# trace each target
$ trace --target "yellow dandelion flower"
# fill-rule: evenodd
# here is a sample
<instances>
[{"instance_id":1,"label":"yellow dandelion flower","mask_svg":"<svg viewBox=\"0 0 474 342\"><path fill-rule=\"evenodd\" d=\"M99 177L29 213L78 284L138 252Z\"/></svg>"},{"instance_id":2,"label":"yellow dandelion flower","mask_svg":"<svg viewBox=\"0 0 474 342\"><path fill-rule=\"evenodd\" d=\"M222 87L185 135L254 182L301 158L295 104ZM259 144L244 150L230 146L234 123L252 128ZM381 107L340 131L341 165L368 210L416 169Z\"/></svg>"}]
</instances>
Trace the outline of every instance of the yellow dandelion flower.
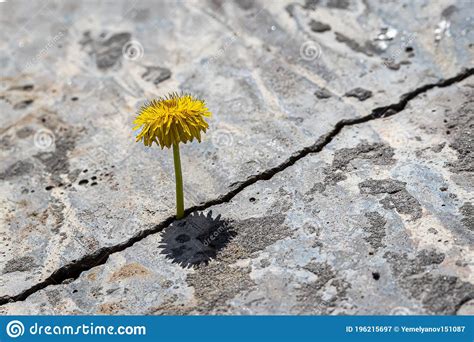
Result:
<instances>
[{"instance_id":1,"label":"yellow dandelion flower","mask_svg":"<svg viewBox=\"0 0 474 342\"><path fill-rule=\"evenodd\" d=\"M195 138L201 143L201 132L206 132L208 124L203 118L210 117L211 113L203 101L188 94L179 95L175 92L165 97L154 100L142 106L134 122L135 125L134 130L142 129L136 137L136 142L143 140L144 146L151 146L154 142L162 148L173 146L173 150L176 184L176 193L177 219L184 217L184 195L179 146L180 142L187 143Z\"/></svg>"},{"instance_id":2,"label":"yellow dandelion flower","mask_svg":"<svg viewBox=\"0 0 474 342\"><path fill-rule=\"evenodd\" d=\"M210 117L211 113L206 106L205 102L188 94L179 95L175 92L166 97L154 100L141 107L138 115L134 121L135 126L134 130L142 129L136 138L137 142L142 140L146 146L151 146L153 142L160 145L162 149L166 147L170 148L174 144L181 142L185 143L191 141L195 138L201 143L201 132L207 132L208 124L203 117Z\"/></svg>"}]
</instances>

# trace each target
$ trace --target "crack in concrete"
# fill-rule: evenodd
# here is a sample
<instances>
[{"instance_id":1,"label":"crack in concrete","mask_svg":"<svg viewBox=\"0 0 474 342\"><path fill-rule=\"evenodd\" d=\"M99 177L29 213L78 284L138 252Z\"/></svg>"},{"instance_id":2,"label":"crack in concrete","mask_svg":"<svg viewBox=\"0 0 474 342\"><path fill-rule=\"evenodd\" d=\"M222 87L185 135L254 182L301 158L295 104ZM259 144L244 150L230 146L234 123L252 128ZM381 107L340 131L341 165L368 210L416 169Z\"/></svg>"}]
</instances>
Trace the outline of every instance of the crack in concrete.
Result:
<instances>
[{"instance_id":1,"label":"crack in concrete","mask_svg":"<svg viewBox=\"0 0 474 342\"><path fill-rule=\"evenodd\" d=\"M248 187L259 181L266 181L294 164L299 160L310 154L319 152L333 140L341 131L345 127L365 123L373 120L392 116L402 111L411 100L433 88L450 86L474 75L474 67L462 71L456 76L421 86L410 92L401 96L399 102L386 106L374 108L369 115L356 118L340 120L331 131L322 136L312 145L304 148L294 153L282 163L274 167L252 176L241 182L230 184L232 189L227 193L207 202L185 209L185 218L193 212L205 210L217 205L229 202L238 194ZM0 297L0 306L13 302L23 301L33 294L51 285L59 284L66 280L77 279L82 273L100 265L105 264L111 254L123 251L138 242L155 233L159 233L176 220L174 216L166 219L158 225L140 232L123 243L108 247L104 247L91 254L87 255L76 261L59 268L43 281L14 296L6 296Z\"/></svg>"}]
</instances>

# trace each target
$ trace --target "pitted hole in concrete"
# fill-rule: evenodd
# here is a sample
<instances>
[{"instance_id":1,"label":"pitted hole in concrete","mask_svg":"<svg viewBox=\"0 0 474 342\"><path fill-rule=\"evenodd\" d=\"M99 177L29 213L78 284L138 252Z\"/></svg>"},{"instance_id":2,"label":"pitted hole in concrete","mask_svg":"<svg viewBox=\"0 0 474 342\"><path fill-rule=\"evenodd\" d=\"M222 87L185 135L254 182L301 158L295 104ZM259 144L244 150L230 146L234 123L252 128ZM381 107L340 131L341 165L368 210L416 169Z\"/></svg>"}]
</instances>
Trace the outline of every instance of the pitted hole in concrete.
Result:
<instances>
[{"instance_id":1,"label":"pitted hole in concrete","mask_svg":"<svg viewBox=\"0 0 474 342\"><path fill-rule=\"evenodd\" d=\"M34 101L33 99L29 99L22 101L15 104L13 107L14 110L19 110L24 109L31 105Z\"/></svg>"},{"instance_id":2,"label":"pitted hole in concrete","mask_svg":"<svg viewBox=\"0 0 474 342\"><path fill-rule=\"evenodd\" d=\"M86 179L81 179L83 180L80 180L78 184L81 185L85 185L89 183L90 182Z\"/></svg>"},{"instance_id":3,"label":"pitted hole in concrete","mask_svg":"<svg viewBox=\"0 0 474 342\"><path fill-rule=\"evenodd\" d=\"M25 84L27 85L18 86L14 86L9 88L8 90L11 91L30 91L34 89L34 85L32 84Z\"/></svg>"},{"instance_id":4,"label":"pitted hole in concrete","mask_svg":"<svg viewBox=\"0 0 474 342\"><path fill-rule=\"evenodd\" d=\"M49 191L53 189L55 187L51 185L48 186L47 187L46 185L45 190Z\"/></svg>"},{"instance_id":5,"label":"pitted hole in concrete","mask_svg":"<svg viewBox=\"0 0 474 342\"><path fill-rule=\"evenodd\" d=\"M380 278L380 273L378 272L372 272L372 276L374 280L378 281Z\"/></svg>"},{"instance_id":6,"label":"pitted hole in concrete","mask_svg":"<svg viewBox=\"0 0 474 342\"><path fill-rule=\"evenodd\" d=\"M249 201L253 203L254 202L256 201L256 198L252 197L248 199L250 200Z\"/></svg>"}]
</instances>

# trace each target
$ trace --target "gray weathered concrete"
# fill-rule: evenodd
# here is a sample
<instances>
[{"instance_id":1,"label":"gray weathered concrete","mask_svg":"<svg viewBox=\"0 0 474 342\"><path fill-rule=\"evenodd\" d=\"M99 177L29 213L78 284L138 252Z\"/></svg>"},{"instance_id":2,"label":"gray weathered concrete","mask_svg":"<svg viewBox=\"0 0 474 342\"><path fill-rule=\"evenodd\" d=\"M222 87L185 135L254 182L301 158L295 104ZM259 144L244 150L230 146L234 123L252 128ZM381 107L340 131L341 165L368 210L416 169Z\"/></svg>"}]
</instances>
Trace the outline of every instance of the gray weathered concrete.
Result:
<instances>
[{"instance_id":1,"label":"gray weathered concrete","mask_svg":"<svg viewBox=\"0 0 474 342\"><path fill-rule=\"evenodd\" d=\"M309 155L266 181L260 181L244 190L228 203L212 207L204 213L195 213L183 222L176 222L159 234L154 234L121 252L112 254L106 264L91 269L70 283L48 287L32 295L25 301L4 305L2 313L55 314L61 313L152 314L230 313L235 314L436 314L473 313L469 300L474 294L472 231L473 176L472 171L473 77L450 87L434 89L412 101L406 109L394 116L344 128L321 152Z\"/></svg>"},{"instance_id":2,"label":"gray weathered concrete","mask_svg":"<svg viewBox=\"0 0 474 342\"><path fill-rule=\"evenodd\" d=\"M204 97L214 115L204 142L182 147L187 207L207 203L234 190L241 181L279 165L332 130L339 121L366 116L375 108L399 102L402 95L473 68L472 25L468 1L403 1L381 5L376 1L260 1L186 1L89 3L20 1L0 3L1 41L0 109L2 124L0 135L0 300L14 297L47 280L55 271L106 248L112 248L165 221L174 214L174 184L171 152L134 144L131 128L136 110L143 101L179 89ZM424 249L406 247L405 239L419 222L426 222L425 212L437 204L435 196L421 202L409 182L416 175L433 190L439 184L419 166L404 170L396 154L408 154L406 163L416 165L421 157L440 166L437 174L453 181L454 191L442 190L443 196L459 196L455 205L445 206L433 229L459 232L473 224L473 199L468 196L472 170L471 119L472 112L456 117L454 127L420 130L417 137L441 140L429 146L436 152L416 151L398 116L390 119L393 127L385 132L352 126L319 154L303 159L283 174L244 190L231 204L212 209L235 224L233 242L245 250L240 254L221 247L190 258L217 258L226 270L209 268L195 271L152 259L151 248L156 247L157 258L162 258L161 237L155 234L109 259L108 264L89 271L68 286L99 287L113 267L127 266L121 274L153 275L139 288L148 290L159 276L179 284L149 301L161 312L176 311L177 302L185 304L184 312L237 311L240 304L252 312L327 312L340 305L342 295L355 280L345 273L356 264L318 258L310 268L315 272L298 269L321 247L309 245L297 252L297 236L308 234L302 221L315 219L304 208L316 206L318 217L332 216L332 224L339 228L354 212L346 211L349 199L359 204L353 210L372 207L355 218L366 225L367 243L375 250L384 246L379 226L397 227L399 235L388 237L393 249L386 257L417 264L416 254ZM278 253L268 255L262 265L277 263L282 252L296 248L287 258L294 270L283 276L276 268L267 279L264 266L252 276L233 266L235 260L253 260L254 253L274 245ZM461 93L470 87L452 85L445 102L417 98L419 108L457 111L467 100ZM311 283L332 274L337 301L326 304L326 295L307 294L330 285ZM351 180L345 169L354 163L385 168L387 174L358 174ZM243 238L253 226L269 230L242 247ZM124 297L124 312L138 312L144 303ZM72 297L61 292L58 303L68 302L60 312L77 310ZM381 276L377 284L384 282L402 290L412 285L395 285L397 264L392 263L393 280ZM352 236L337 235L333 237L339 250L353 241ZM362 298L349 297L355 312L365 312ZM76 307L83 312L94 310L95 301L88 301ZM321 303L321 308L296 309L300 302ZM254 194L255 201L247 203L246 194L271 192L265 200ZM288 197L311 184L310 194L298 198ZM178 247L168 255L182 254L181 264L191 255ZM289 170L307 165L289 182ZM247 298L236 298L241 289L252 289ZM31 296L31 301L49 293L49 288ZM287 235L296 238L294 248L286 245ZM452 142L444 142L442 133L449 131ZM461 281L460 267L449 268ZM90 273L97 273L97 280L83 280ZM109 294L96 300L107 304ZM394 210L404 217L395 221ZM351 188L338 188L347 181ZM432 312L419 304L420 311ZM233 282L219 285L217 280ZM396 303L387 299L387 307Z\"/></svg>"}]
</instances>

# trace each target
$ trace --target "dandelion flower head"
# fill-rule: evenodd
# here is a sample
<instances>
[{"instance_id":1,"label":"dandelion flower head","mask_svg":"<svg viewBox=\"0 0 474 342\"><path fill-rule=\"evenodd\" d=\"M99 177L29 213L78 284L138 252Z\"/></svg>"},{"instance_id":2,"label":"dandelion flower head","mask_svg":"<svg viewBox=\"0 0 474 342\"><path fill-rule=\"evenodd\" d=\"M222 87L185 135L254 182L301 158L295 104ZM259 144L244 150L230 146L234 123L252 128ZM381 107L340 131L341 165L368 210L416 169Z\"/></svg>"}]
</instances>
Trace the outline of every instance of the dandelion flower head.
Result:
<instances>
[{"instance_id":1,"label":"dandelion flower head","mask_svg":"<svg viewBox=\"0 0 474 342\"><path fill-rule=\"evenodd\" d=\"M191 141L195 138L201 143L201 132L207 132L208 124L203 118L210 117L211 113L203 100L198 99L188 94L182 94L172 93L165 97L153 100L141 107L137 116L133 123L135 124L134 130L142 129L136 137L137 142L142 140L145 146L151 146L153 142L160 145L162 149L166 147L170 148L174 144L184 143Z\"/></svg>"}]
</instances>

